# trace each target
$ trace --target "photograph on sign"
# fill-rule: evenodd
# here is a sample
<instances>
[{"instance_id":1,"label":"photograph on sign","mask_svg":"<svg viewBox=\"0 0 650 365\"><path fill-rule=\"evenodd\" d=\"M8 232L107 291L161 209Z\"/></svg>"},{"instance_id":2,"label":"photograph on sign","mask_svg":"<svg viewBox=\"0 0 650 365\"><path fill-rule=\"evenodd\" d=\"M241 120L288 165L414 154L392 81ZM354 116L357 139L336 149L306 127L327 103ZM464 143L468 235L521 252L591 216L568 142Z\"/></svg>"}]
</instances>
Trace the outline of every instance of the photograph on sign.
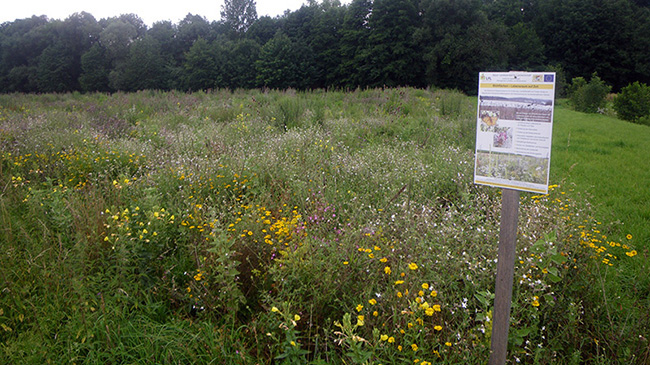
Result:
<instances>
[{"instance_id":1,"label":"photograph on sign","mask_svg":"<svg viewBox=\"0 0 650 365\"><path fill-rule=\"evenodd\" d=\"M548 190L555 87L555 72L541 73L511 72L509 73L480 73L477 115L476 149L474 183L479 184L547 194Z\"/></svg>"}]
</instances>

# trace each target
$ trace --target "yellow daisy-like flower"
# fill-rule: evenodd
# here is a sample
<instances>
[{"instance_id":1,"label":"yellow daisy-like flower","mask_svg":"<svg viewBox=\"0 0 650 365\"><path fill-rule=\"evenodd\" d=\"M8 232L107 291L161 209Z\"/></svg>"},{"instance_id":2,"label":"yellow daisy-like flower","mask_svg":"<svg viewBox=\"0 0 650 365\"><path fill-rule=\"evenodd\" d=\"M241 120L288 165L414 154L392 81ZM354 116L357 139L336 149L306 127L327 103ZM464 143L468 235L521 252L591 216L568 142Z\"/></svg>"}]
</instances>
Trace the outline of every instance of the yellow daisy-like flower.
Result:
<instances>
[{"instance_id":1,"label":"yellow daisy-like flower","mask_svg":"<svg viewBox=\"0 0 650 365\"><path fill-rule=\"evenodd\" d=\"M359 312L363 309L363 305L359 304L356 308L357 312Z\"/></svg>"},{"instance_id":2,"label":"yellow daisy-like flower","mask_svg":"<svg viewBox=\"0 0 650 365\"><path fill-rule=\"evenodd\" d=\"M425 314L428 316L432 316L434 313L434 309L430 307L425 310Z\"/></svg>"},{"instance_id":3,"label":"yellow daisy-like flower","mask_svg":"<svg viewBox=\"0 0 650 365\"><path fill-rule=\"evenodd\" d=\"M412 344L411 347L414 352L417 352L418 351L418 347L417 344Z\"/></svg>"},{"instance_id":4,"label":"yellow daisy-like flower","mask_svg":"<svg viewBox=\"0 0 650 365\"><path fill-rule=\"evenodd\" d=\"M384 269L385 274L391 274L391 272L392 272L390 267L388 266L387 265Z\"/></svg>"},{"instance_id":5,"label":"yellow daisy-like flower","mask_svg":"<svg viewBox=\"0 0 650 365\"><path fill-rule=\"evenodd\" d=\"M396 294L398 298L402 298L403 295L399 290Z\"/></svg>"},{"instance_id":6,"label":"yellow daisy-like flower","mask_svg":"<svg viewBox=\"0 0 650 365\"><path fill-rule=\"evenodd\" d=\"M629 240L630 240L634 237L630 234L627 234L626 238Z\"/></svg>"},{"instance_id":7,"label":"yellow daisy-like flower","mask_svg":"<svg viewBox=\"0 0 650 365\"><path fill-rule=\"evenodd\" d=\"M421 285L422 289L426 290L429 289L429 285L428 283L424 283Z\"/></svg>"},{"instance_id":8,"label":"yellow daisy-like flower","mask_svg":"<svg viewBox=\"0 0 650 365\"><path fill-rule=\"evenodd\" d=\"M439 331L440 331L444 328L443 327L439 325L435 325L437 326L434 326L434 330Z\"/></svg>"},{"instance_id":9,"label":"yellow daisy-like flower","mask_svg":"<svg viewBox=\"0 0 650 365\"><path fill-rule=\"evenodd\" d=\"M432 297L436 297L437 295L437 291L433 290L432 292L431 290L430 296Z\"/></svg>"},{"instance_id":10,"label":"yellow daisy-like flower","mask_svg":"<svg viewBox=\"0 0 650 365\"><path fill-rule=\"evenodd\" d=\"M387 258L384 257L380 259L380 262L384 263L388 261Z\"/></svg>"},{"instance_id":11,"label":"yellow daisy-like flower","mask_svg":"<svg viewBox=\"0 0 650 365\"><path fill-rule=\"evenodd\" d=\"M421 289L418 293L419 296L423 297L424 295L424 293Z\"/></svg>"},{"instance_id":12,"label":"yellow daisy-like flower","mask_svg":"<svg viewBox=\"0 0 650 365\"><path fill-rule=\"evenodd\" d=\"M377 303L377 301L373 298L374 299L370 299L368 302L372 305L376 305Z\"/></svg>"},{"instance_id":13,"label":"yellow daisy-like flower","mask_svg":"<svg viewBox=\"0 0 650 365\"><path fill-rule=\"evenodd\" d=\"M375 311L371 314L375 317L379 316L378 315L378 311Z\"/></svg>"},{"instance_id":14,"label":"yellow daisy-like flower","mask_svg":"<svg viewBox=\"0 0 650 365\"><path fill-rule=\"evenodd\" d=\"M417 264L415 263L410 263L408 267L409 267L410 270L417 270L418 268Z\"/></svg>"},{"instance_id":15,"label":"yellow daisy-like flower","mask_svg":"<svg viewBox=\"0 0 650 365\"><path fill-rule=\"evenodd\" d=\"M441 308L440 305L436 304L437 305L434 305L433 304L432 309L437 312L441 312Z\"/></svg>"},{"instance_id":16,"label":"yellow daisy-like flower","mask_svg":"<svg viewBox=\"0 0 650 365\"><path fill-rule=\"evenodd\" d=\"M381 335L380 338L381 341L387 341L389 337L388 335Z\"/></svg>"},{"instance_id":17,"label":"yellow daisy-like flower","mask_svg":"<svg viewBox=\"0 0 650 365\"><path fill-rule=\"evenodd\" d=\"M637 251L635 250L631 250L633 251L626 252L626 255L630 257L636 256L637 255Z\"/></svg>"},{"instance_id":18,"label":"yellow daisy-like flower","mask_svg":"<svg viewBox=\"0 0 650 365\"><path fill-rule=\"evenodd\" d=\"M401 352L403 348L402 347L401 345L398 345L398 351L400 351Z\"/></svg>"},{"instance_id":19,"label":"yellow daisy-like flower","mask_svg":"<svg viewBox=\"0 0 650 365\"><path fill-rule=\"evenodd\" d=\"M386 340L390 343L394 343L395 342L395 338L391 336L392 337L390 337Z\"/></svg>"},{"instance_id":20,"label":"yellow daisy-like flower","mask_svg":"<svg viewBox=\"0 0 650 365\"><path fill-rule=\"evenodd\" d=\"M539 301L537 300L540 299L536 296L534 296L533 300L531 304L531 305L535 307L539 307L540 305Z\"/></svg>"}]
</instances>

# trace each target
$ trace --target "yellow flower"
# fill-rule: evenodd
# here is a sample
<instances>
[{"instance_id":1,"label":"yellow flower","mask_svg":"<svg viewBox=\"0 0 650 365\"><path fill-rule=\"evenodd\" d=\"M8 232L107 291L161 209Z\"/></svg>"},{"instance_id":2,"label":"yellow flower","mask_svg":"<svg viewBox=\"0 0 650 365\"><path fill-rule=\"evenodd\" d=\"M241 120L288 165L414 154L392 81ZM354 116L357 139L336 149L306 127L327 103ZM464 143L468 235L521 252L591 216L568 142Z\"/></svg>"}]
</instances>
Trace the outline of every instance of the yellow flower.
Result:
<instances>
[{"instance_id":1,"label":"yellow flower","mask_svg":"<svg viewBox=\"0 0 650 365\"><path fill-rule=\"evenodd\" d=\"M439 312L441 311L441 309L440 305L436 304L437 305L433 305L432 308L434 311Z\"/></svg>"},{"instance_id":2,"label":"yellow flower","mask_svg":"<svg viewBox=\"0 0 650 365\"><path fill-rule=\"evenodd\" d=\"M397 295L398 298L402 298L403 295L402 294L399 290L396 295Z\"/></svg>"},{"instance_id":3,"label":"yellow flower","mask_svg":"<svg viewBox=\"0 0 650 365\"><path fill-rule=\"evenodd\" d=\"M293 341L291 341L290 344L295 347L296 345L297 344Z\"/></svg>"},{"instance_id":4,"label":"yellow flower","mask_svg":"<svg viewBox=\"0 0 650 365\"><path fill-rule=\"evenodd\" d=\"M418 268L417 264L415 263L410 263L408 267L409 267L410 270L417 270Z\"/></svg>"},{"instance_id":5,"label":"yellow flower","mask_svg":"<svg viewBox=\"0 0 650 365\"><path fill-rule=\"evenodd\" d=\"M630 234L627 234L626 238L629 240L630 240L634 237Z\"/></svg>"},{"instance_id":6,"label":"yellow flower","mask_svg":"<svg viewBox=\"0 0 650 365\"><path fill-rule=\"evenodd\" d=\"M419 296L423 297L424 295L424 293L421 289L418 293Z\"/></svg>"},{"instance_id":7,"label":"yellow flower","mask_svg":"<svg viewBox=\"0 0 650 365\"><path fill-rule=\"evenodd\" d=\"M435 325L437 326L434 326L434 330L439 331L440 331L444 328L443 327L439 325Z\"/></svg>"},{"instance_id":8,"label":"yellow flower","mask_svg":"<svg viewBox=\"0 0 650 365\"><path fill-rule=\"evenodd\" d=\"M414 352L417 352L418 351L418 347L417 344L412 344L411 347Z\"/></svg>"},{"instance_id":9,"label":"yellow flower","mask_svg":"<svg viewBox=\"0 0 650 365\"><path fill-rule=\"evenodd\" d=\"M371 314L375 317L379 316L378 315L378 311L375 311Z\"/></svg>"},{"instance_id":10,"label":"yellow flower","mask_svg":"<svg viewBox=\"0 0 650 365\"><path fill-rule=\"evenodd\" d=\"M404 281L402 280L397 280L399 281L395 281L394 284L395 285L399 285L404 283Z\"/></svg>"},{"instance_id":11,"label":"yellow flower","mask_svg":"<svg viewBox=\"0 0 650 365\"><path fill-rule=\"evenodd\" d=\"M428 316L432 316L434 313L434 309L430 307L425 310L426 315Z\"/></svg>"},{"instance_id":12,"label":"yellow flower","mask_svg":"<svg viewBox=\"0 0 650 365\"><path fill-rule=\"evenodd\" d=\"M348 265L350 263L348 261L344 261L343 263L344 265Z\"/></svg>"},{"instance_id":13,"label":"yellow flower","mask_svg":"<svg viewBox=\"0 0 650 365\"><path fill-rule=\"evenodd\" d=\"M358 322L357 321L357 326L362 326L364 325L364 321L365 317L363 315L359 315L357 318Z\"/></svg>"},{"instance_id":14,"label":"yellow flower","mask_svg":"<svg viewBox=\"0 0 650 365\"><path fill-rule=\"evenodd\" d=\"M432 292L431 290L430 296L432 297L436 297L437 295L437 291L433 290Z\"/></svg>"},{"instance_id":15,"label":"yellow flower","mask_svg":"<svg viewBox=\"0 0 650 365\"><path fill-rule=\"evenodd\" d=\"M421 285L422 289L426 290L429 289L429 285L428 283L424 283Z\"/></svg>"},{"instance_id":16,"label":"yellow flower","mask_svg":"<svg viewBox=\"0 0 650 365\"><path fill-rule=\"evenodd\" d=\"M446 341L445 346L451 347L452 345L452 343L451 342L447 342Z\"/></svg>"},{"instance_id":17,"label":"yellow flower","mask_svg":"<svg viewBox=\"0 0 650 365\"><path fill-rule=\"evenodd\" d=\"M536 296L535 295L531 304L535 307L539 307L540 305L539 301L537 300L540 299Z\"/></svg>"},{"instance_id":18,"label":"yellow flower","mask_svg":"<svg viewBox=\"0 0 650 365\"><path fill-rule=\"evenodd\" d=\"M387 265L384 269L385 274L391 274L391 272L392 272L390 267L388 266Z\"/></svg>"},{"instance_id":19,"label":"yellow flower","mask_svg":"<svg viewBox=\"0 0 650 365\"><path fill-rule=\"evenodd\" d=\"M271 309L272 312L279 312L279 309L277 307L273 306Z\"/></svg>"},{"instance_id":20,"label":"yellow flower","mask_svg":"<svg viewBox=\"0 0 650 365\"><path fill-rule=\"evenodd\" d=\"M384 263L387 262L387 258L384 257L380 259L380 262Z\"/></svg>"},{"instance_id":21,"label":"yellow flower","mask_svg":"<svg viewBox=\"0 0 650 365\"><path fill-rule=\"evenodd\" d=\"M301 318L297 313L294 317L294 319L297 323L298 320L299 322Z\"/></svg>"},{"instance_id":22,"label":"yellow flower","mask_svg":"<svg viewBox=\"0 0 650 365\"><path fill-rule=\"evenodd\" d=\"M359 312L363 309L363 305L359 304L356 308L357 312Z\"/></svg>"},{"instance_id":23,"label":"yellow flower","mask_svg":"<svg viewBox=\"0 0 650 365\"><path fill-rule=\"evenodd\" d=\"M630 257L636 256L637 255L637 251L635 250L633 250L629 252L626 252L626 255Z\"/></svg>"},{"instance_id":24,"label":"yellow flower","mask_svg":"<svg viewBox=\"0 0 650 365\"><path fill-rule=\"evenodd\" d=\"M391 336L392 337L390 337L386 340L390 343L394 343L395 342L395 338Z\"/></svg>"},{"instance_id":25,"label":"yellow flower","mask_svg":"<svg viewBox=\"0 0 650 365\"><path fill-rule=\"evenodd\" d=\"M372 305L376 305L377 303L377 301L373 298L374 299L370 299L368 302Z\"/></svg>"},{"instance_id":26,"label":"yellow flower","mask_svg":"<svg viewBox=\"0 0 650 365\"><path fill-rule=\"evenodd\" d=\"M381 335L380 338L381 341L387 341L388 339L388 335Z\"/></svg>"},{"instance_id":27,"label":"yellow flower","mask_svg":"<svg viewBox=\"0 0 650 365\"><path fill-rule=\"evenodd\" d=\"M401 345L398 345L398 351L400 351L401 352L403 348L402 347Z\"/></svg>"}]
</instances>

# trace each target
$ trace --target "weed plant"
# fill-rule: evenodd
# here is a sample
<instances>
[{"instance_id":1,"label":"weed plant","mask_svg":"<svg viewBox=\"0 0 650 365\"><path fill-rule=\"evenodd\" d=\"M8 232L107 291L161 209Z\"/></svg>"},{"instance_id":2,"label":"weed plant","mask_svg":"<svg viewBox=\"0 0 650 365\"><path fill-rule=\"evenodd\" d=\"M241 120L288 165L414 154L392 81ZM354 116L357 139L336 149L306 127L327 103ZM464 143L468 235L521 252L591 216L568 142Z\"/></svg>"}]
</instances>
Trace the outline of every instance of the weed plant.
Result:
<instances>
[{"instance_id":1,"label":"weed plant","mask_svg":"<svg viewBox=\"0 0 650 365\"><path fill-rule=\"evenodd\" d=\"M432 364L485 363L489 353L501 192L472 184L475 101L455 91L404 89L373 89L348 92L215 91L190 94L151 91L131 94L0 95L0 260L0 363L210 363L277 364L334 363L377 364L399 363ZM647 286L617 305L607 290L615 285L608 273L626 267L647 268L647 248L638 242L648 232L620 230L619 225L597 220L591 197L558 176L548 196L522 195L509 348L509 362L544 363L641 363L648 360Z\"/></svg>"}]
</instances>

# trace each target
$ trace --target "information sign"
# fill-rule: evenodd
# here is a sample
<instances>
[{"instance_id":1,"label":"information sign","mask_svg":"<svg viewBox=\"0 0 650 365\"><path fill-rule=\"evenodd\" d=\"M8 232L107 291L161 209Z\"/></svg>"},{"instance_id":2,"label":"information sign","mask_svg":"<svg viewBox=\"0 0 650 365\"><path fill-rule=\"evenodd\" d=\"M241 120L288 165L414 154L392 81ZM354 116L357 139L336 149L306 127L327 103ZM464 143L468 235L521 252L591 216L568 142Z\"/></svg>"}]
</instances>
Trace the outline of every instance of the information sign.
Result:
<instances>
[{"instance_id":1,"label":"information sign","mask_svg":"<svg viewBox=\"0 0 650 365\"><path fill-rule=\"evenodd\" d=\"M548 190L556 74L552 72L523 72L491 73L485 72L479 74L479 85L474 183L479 184L524 191L547 194Z\"/></svg>"}]
</instances>

